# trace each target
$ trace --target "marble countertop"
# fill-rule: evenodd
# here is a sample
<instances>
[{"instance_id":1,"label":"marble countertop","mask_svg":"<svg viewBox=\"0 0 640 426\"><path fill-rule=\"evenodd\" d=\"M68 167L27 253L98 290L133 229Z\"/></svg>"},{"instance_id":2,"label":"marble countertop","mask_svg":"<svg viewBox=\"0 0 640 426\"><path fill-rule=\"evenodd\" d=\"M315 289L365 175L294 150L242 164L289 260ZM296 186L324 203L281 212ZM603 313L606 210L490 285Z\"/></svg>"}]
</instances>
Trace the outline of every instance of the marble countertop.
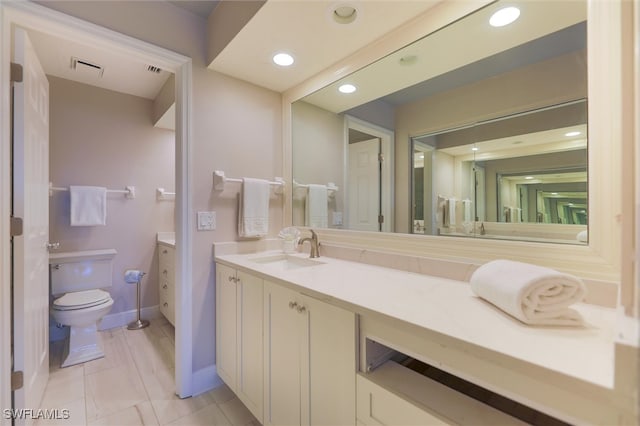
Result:
<instances>
[{"instance_id":1,"label":"marble countertop","mask_svg":"<svg viewBox=\"0 0 640 426\"><path fill-rule=\"evenodd\" d=\"M267 279L293 286L300 291L326 299L336 300L358 313L374 312L475 345L593 384L610 389L614 387L614 333L616 321L616 310L585 304L573 305L586 319L586 327L539 327L527 326L474 295L467 282L436 277L326 257L317 258L318 265L293 269L285 269L274 264L260 264L256 259L281 253L279 250L258 253L216 255L216 262L246 270ZM296 258L308 258L307 254L292 254Z\"/></svg>"}]
</instances>

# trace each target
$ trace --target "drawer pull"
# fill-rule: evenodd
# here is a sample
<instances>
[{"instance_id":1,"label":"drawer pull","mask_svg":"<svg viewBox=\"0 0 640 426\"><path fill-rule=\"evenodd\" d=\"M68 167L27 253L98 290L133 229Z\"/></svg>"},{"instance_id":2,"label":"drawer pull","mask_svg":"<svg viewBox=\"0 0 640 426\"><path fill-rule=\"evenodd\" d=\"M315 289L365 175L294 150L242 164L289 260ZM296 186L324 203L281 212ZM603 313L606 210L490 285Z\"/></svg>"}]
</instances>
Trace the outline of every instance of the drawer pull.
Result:
<instances>
[{"instance_id":1,"label":"drawer pull","mask_svg":"<svg viewBox=\"0 0 640 426\"><path fill-rule=\"evenodd\" d=\"M166 284L164 284L163 287L163 289L168 289L168 285Z\"/></svg>"},{"instance_id":2,"label":"drawer pull","mask_svg":"<svg viewBox=\"0 0 640 426\"><path fill-rule=\"evenodd\" d=\"M164 302L163 306L165 307L165 308L169 306L168 303L169 302Z\"/></svg>"},{"instance_id":3,"label":"drawer pull","mask_svg":"<svg viewBox=\"0 0 640 426\"><path fill-rule=\"evenodd\" d=\"M294 309L297 308L298 304L296 303L298 302L290 301L289 304L288 303L290 309Z\"/></svg>"}]
</instances>

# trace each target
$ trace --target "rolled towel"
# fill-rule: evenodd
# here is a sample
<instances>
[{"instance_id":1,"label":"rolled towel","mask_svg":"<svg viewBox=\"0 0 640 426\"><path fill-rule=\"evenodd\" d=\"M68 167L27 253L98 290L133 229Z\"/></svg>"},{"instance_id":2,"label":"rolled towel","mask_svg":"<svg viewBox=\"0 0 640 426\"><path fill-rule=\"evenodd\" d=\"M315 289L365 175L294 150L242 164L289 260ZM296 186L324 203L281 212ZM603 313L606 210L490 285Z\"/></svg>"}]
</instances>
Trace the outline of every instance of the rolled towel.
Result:
<instances>
[{"instance_id":1,"label":"rolled towel","mask_svg":"<svg viewBox=\"0 0 640 426\"><path fill-rule=\"evenodd\" d=\"M584 283L577 277L548 268L530 264L506 260L496 260L487 263L478 268L473 274L470 281L473 292L524 323L532 325L568 325L577 326L583 324L583 319L577 311L569 308L571 304L582 301L586 293Z\"/></svg>"}]
</instances>

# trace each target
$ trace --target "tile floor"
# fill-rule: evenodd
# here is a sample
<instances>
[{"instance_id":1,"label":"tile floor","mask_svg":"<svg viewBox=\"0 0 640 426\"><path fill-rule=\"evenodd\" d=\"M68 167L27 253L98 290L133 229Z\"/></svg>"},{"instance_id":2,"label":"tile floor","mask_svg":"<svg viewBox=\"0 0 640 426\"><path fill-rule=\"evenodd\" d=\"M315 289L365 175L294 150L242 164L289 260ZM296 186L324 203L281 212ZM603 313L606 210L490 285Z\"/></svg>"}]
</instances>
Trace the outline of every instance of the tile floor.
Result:
<instances>
[{"instance_id":1,"label":"tile floor","mask_svg":"<svg viewBox=\"0 0 640 426\"><path fill-rule=\"evenodd\" d=\"M53 421L38 421L35 425L107 425L111 426L140 425L209 425L256 426L260 424L230 390L226 385L192 398L180 399L174 393L174 328L165 318L151 320L151 326L142 330L129 331L125 327L99 332L105 353L105 358L65 368L60 368L63 341L50 343L50 374L41 409L69 409L70 419Z\"/></svg>"}]
</instances>

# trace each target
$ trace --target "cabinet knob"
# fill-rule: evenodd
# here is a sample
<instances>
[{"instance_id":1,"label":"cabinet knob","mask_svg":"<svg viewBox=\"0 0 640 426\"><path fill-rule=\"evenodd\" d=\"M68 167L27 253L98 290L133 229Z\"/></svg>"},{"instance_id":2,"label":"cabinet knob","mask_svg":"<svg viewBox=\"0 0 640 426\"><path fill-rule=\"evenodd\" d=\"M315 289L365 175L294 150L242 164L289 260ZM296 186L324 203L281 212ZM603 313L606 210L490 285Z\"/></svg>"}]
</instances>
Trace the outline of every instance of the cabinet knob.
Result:
<instances>
[{"instance_id":1,"label":"cabinet knob","mask_svg":"<svg viewBox=\"0 0 640 426\"><path fill-rule=\"evenodd\" d=\"M163 272L164 275L167 275L168 274L168 270L166 269L164 269Z\"/></svg>"},{"instance_id":2,"label":"cabinet knob","mask_svg":"<svg viewBox=\"0 0 640 426\"><path fill-rule=\"evenodd\" d=\"M228 279L229 283L230 282L234 281L234 277L233 276L229 276Z\"/></svg>"},{"instance_id":3,"label":"cabinet knob","mask_svg":"<svg viewBox=\"0 0 640 426\"><path fill-rule=\"evenodd\" d=\"M302 305L300 305L296 307L297 312L300 313L304 313L306 311L306 307Z\"/></svg>"},{"instance_id":4,"label":"cabinet knob","mask_svg":"<svg viewBox=\"0 0 640 426\"><path fill-rule=\"evenodd\" d=\"M289 307L290 309L294 309L299 306L298 305L297 302L291 301L289 303Z\"/></svg>"},{"instance_id":5,"label":"cabinet knob","mask_svg":"<svg viewBox=\"0 0 640 426\"><path fill-rule=\"evenodd\" d=\"M166 307L168 307L168 305L169 307L168 302L164 302L163 306Z\"/></svg>"},{"instance_id":6,"label":"cabinet knob","mask_svg":"<svg viewBox=\"0 0 640 426\"><path fill-rule=\"evenodd\" d=\"M167 254L168 253L167 249L164 249L163 252L163 254Z\"/></svg>"},{"instance_id":7,"label":"cabinet knob","mask_svg":"<svg viewBox=\"0 0 640 426\"><path fill-rule=\"evenodd\" d=\"M163 286L164 289L167 289L168 287L167 283L166 285L165 283Z\"/></svg>"}]
</instances>

